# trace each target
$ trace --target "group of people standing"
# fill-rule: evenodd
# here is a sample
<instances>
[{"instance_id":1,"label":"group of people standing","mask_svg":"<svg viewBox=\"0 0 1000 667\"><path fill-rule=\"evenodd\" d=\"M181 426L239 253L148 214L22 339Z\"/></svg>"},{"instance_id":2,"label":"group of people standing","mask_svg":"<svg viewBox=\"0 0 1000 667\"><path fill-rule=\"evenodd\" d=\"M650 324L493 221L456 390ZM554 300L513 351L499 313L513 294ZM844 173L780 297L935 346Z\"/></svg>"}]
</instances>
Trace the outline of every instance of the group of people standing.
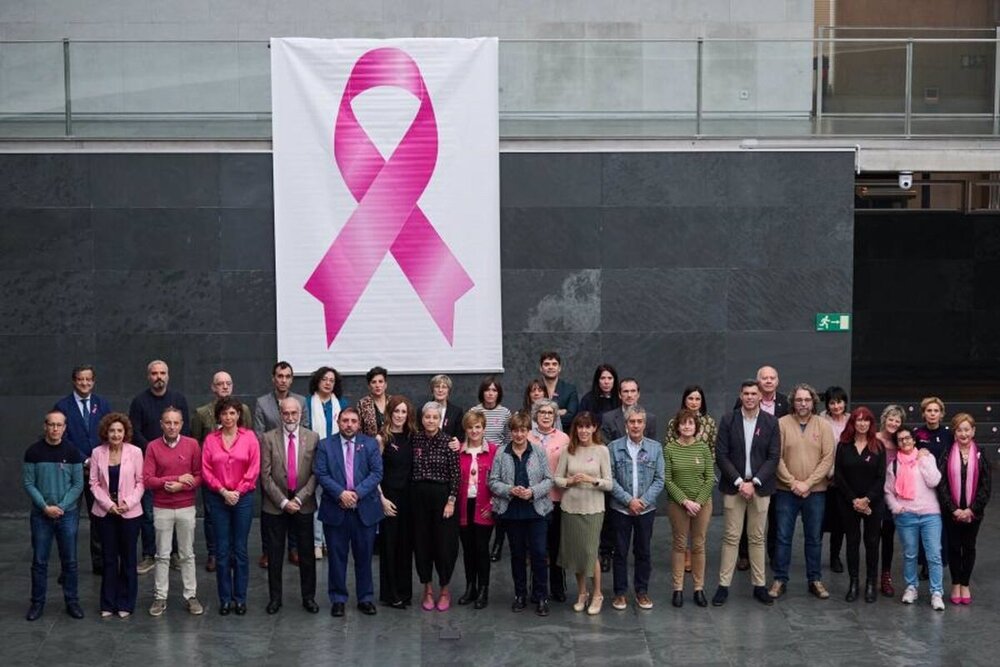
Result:
<instances>
[{"instance_id":1,"label":"group of people standing","mask_svg":"<svg viewBox=\"0 0 1000 667\"><path fill-rule=\"evenodd\" d=\"M492 375L480 384L477 405L466 412L451 400L452 379L437 374L419 411L407 397L388 393L388 371L376 366L366 375L369 391L354 407L343 398L338 371L326 366L312 373L308 398L291 392L292 367L281 361L272 368L273 390L258 398L253 412L233 396L233 379L222 370L212 378L213 400L189 415L184 396L168 388L169 368L159 359L147 365L149 388L134 398L126 416L94 393L94 368L82 365L73 370L74 391L45 415L44 434L26 453L22 480L32 502L32 595L27 620L37 620L44 612L50 543L58 541L67 613L84 618L77 591L76 537L81 495L90 518L92 567L102 577L100 614L125 618L136 610L139 574L155 570L151 616L165 613L171 567L181 570L184 606L192 615L205 612L197 597L193 546L198 488L204 503L207 569L216 573L220 615L245 615L250 566L248 543L256 492L261 492L262 567L268 568L268 615L281 611L284 554L298 568L303 609L316 614L316 562L328 557L328 593L333 617L346 615L348 555L354 560L357 609L366 616L376 614L372 557L379 549L379 601L390 608L447 611L454 604L450 581L461 549L467 586L454 603L480 610L489 605L491 568L509 541L515 613L532 606L541 617L567 598L566 573L577 581L573 610L595 615L603 609L602 574L612 571L612 609L627 609L630 591L637 608L650 610L651 539L661 493L671 528L672 606L683 607L686 573L691 573L694 604L705 608L706 539L716 484L722 494L724 523L719 582L710 604L725 605L735 569L750 569L754 599L769 606L786 592L796 518L802 515L808 590L819 599L829 598L820 567L824 524L831 533L831 566L839 563L839 534L847 538L848 601L894 595L891 574L893 534L898 529L904 557L905 604L918 600L918 559L925 564L933 608L943 610L942 563L951 561L952 604L970 604L976 538L990 493L990 464L974 441L976 420L962 412L944 427L944 404L934 396L923 401L924 426L910 430L901 407L890 405L877 420L866 406L847 411L847 394L837 387L826 391L826 412L819 414L820 397L810 385L797 384L787 399L777 392L777 371L767 366L741 385L737 405L717 423L707 412L704 390L687 386L662 444L656 438L656 417L641 406L639 382L604 363L595 370L591 390L579 400L574 386L562 379L560 355L545 351L519 411L503 407L503 385ZM865 586L860 586L860 545L865 547ZM422 588L414 601L413 565ZM765 552L774 578L766 587Z\"/></svg>"}]
</instances>

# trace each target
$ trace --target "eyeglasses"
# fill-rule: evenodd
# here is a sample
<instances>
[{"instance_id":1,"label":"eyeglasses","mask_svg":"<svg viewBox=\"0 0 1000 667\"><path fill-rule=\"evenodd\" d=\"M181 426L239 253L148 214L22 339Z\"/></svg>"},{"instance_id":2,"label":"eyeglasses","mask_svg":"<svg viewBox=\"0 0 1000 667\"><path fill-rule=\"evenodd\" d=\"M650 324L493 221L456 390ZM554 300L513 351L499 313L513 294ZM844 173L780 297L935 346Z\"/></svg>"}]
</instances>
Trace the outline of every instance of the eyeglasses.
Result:
<instances>
[{"instance_id":1,"label":"eyeglasses","mask_svg":"<svg viewBox=\"0 0 1000 667\"><path fill-rule=\"evenodd\" d=\"M536 413L539 415L553 415L556 413L552 410L540 410Z\"/></svg>"}]
</instances>

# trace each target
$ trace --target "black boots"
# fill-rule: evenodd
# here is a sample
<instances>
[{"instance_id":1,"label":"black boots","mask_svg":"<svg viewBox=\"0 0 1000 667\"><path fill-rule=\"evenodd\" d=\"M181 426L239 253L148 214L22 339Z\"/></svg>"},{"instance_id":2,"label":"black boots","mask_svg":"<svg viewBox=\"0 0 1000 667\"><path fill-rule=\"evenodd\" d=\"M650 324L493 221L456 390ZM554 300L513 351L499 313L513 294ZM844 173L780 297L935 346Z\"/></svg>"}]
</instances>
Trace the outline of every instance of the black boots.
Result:
<instances>
[{"instance_id":1,"label":"black boots","mask_svg":"<svg viewBox=\"0 0 1000 667\"><path fill-rule=\"evenodd\" d=\"M474 604L474 609L478 609L477 610L485 608L488 604L489 594L489 586L484 586L479 588L477 597Z\"/></svg>"},{"instance_id":2,"label":"black boots","mask_svg":"<svg viewBox=\"0 0 1000 667\"><path fill-rule=\"evenodd\" d=\"M458 605L467 605L476 601L478 597L478 590L474 583L467 583L466 589L463 595L458 600Z\"/></svg>"},{"instance_id":3,"label":"black boots","mask_svg":"<svg viewBox=\"0 0 1000 667\"><path fill-rule=\"evenodd\" d=\"M876 602L877 598L876 586L873 580L867 578L865 588L864 599L866 603L872 603Z\"/></svg>"},{"instance_id":4,"label":"black boots","mask_svg":"<svg viewBox=\"0 0 1000 667\"><path fill-rule=\"evenodd\" d=\"M849 587L845 597L846 602L854 602L858 598L859 592L859 581L857 577L853 576L850 579Z\"/></svg>"}]
</instances>

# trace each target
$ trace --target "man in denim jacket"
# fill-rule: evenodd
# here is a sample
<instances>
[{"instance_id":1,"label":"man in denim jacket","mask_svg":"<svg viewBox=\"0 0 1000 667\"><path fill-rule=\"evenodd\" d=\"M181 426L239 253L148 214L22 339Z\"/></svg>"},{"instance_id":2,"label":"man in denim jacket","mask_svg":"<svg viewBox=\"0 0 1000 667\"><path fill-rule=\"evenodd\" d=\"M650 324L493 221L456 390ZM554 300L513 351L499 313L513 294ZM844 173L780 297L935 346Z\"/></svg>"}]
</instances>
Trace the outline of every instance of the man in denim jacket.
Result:
<instances>
[{"instance_id":1,"label":"man in denim jacket","mask_svg":"<svg viewBox=\"0 0 1000 667\"><path fill-rule=\"evenodd\" d=\"M610 515L616 542L613 567L614 598L612 605L615 610L624 610L627 606L625 593L628 587L627 560L631 541L635 560L634 586L636 602L640 609L651 609L653 605L648 593L651 564L650 551L656 499L664 487L664 464L662 448L658 442L644 436L646 413L640 405L634 405L625 412L627 435L612 442L609 446L613 479L613 485Z\"/></svg>"}]
</instances>

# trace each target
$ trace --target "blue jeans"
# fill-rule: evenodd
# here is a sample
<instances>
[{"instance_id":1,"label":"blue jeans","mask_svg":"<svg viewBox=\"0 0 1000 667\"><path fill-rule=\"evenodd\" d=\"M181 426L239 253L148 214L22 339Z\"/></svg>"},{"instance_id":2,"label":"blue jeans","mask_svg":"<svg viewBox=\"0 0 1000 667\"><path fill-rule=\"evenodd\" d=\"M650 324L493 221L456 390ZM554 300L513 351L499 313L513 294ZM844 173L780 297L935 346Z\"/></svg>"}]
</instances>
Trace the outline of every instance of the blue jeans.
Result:
<instances>
[{"instance_id":1,"label":"blue jeans","mask_svg":"<svg viewBox=\"0 0 1000 667\"><path fill-rule=\"evenodd\" d=\"M67 604L79 601L78 588L77 538L79 522L79 512L75 510L66 512L59 519L50 519L44 513L33 509L30 518L32 548L33 552L31 570L32 581L31 588L31 602L44 604L46 600L48 565L53 538L56 540L64 581L63 585L64 599Z\"/></svg>"},{"instance_id":2,"label":"blue jeans","mask_svg":"<svg viewBox=\"0 0 1000 667\"><path fill-rule=\"evenodd\" d=\"M207 500L211 507L210 516L215 531L217 567L216 573L219 598L221 604L237 603L246 604L249 573L248 538L252 521L254 504L254 495L252 491L242 495L236 505L230 507L217 492L208 491Z\"/></svg>"},{"instance_id":3,"label":"blue jeans","mask_svg":"<svg viewBox=\"0 0 1000 667\"><path fill-rule=\"evenodd\" d=\"M628 589L628 573L627 569L630 546L634 557L634 572L633 587L636 594L648 593L651 570L651 539L656 511L650 511L640 515L627 515L613 509L609 511L615 537L615 550L613 556L613 588L615 596L625 595Z\"/></svg>"},{"instance_id":4,"label":"blue jeans","mask_svg":"<svg viewBox=\"0 0 1000 667\"><path fill-rule=\"evenodd\" d=\"M813 492L803 499L790 491L778 490L774 497L777 538L774 558L772 567L776 581L788 582L788 573L791 557L791 550L797 516L801 513L805 540L804 549L808 582L821 581L822 528L826 502L825 492Z\"/></svg>"},{"instance_id":5,"label":"blue jeans","mask_svg":"<svg viewBox=\"0 0 1000 667\"><path fill-rule=\"evenodd\" d=\"M943 569L941 557L941 542L942 522L940 514L930 514L920 515L906 512L895 515L896 530L903 548L904 564L904 579L907 586L918 587L917 562L919 547L921 543L927 556L931 593L943 593Z\"/></svg>"}]
</instances>

